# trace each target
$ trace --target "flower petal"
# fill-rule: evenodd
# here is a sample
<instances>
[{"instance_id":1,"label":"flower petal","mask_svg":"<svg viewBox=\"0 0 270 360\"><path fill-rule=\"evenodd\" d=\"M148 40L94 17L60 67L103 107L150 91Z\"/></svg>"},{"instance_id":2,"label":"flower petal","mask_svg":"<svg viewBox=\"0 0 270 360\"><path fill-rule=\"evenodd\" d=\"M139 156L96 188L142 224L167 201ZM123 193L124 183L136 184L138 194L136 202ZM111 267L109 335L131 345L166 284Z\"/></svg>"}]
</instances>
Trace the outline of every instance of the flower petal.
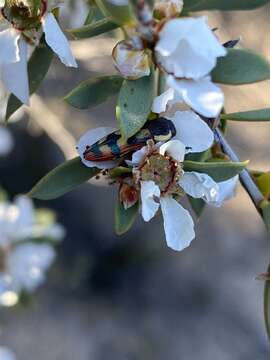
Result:
<instances>
[{"instance_id":1,"label":"flower petal","mask_svg":"<svg viewBox=\"0 0 270 360\"><path fill-rule=\"evenodd\" d=\"M102 138L115 131L116 129L108 127L100 127L95 129L91 129L82 136L79 140L77 144L77 150L82 161L85 166L90 167L96 167L102 169L106 169L113 168L118 163L115 161L106 161L98 162L89 161L85 160L83 155L85 151L87 146L90 146L102 139Z\"/></svg>"},{"instance_id":2,"label":"flower petal","mask_svg":"<svg viewBox=\"0 0 270 360\"><path fill-rule=\"evenodd\" d=\"M193 17L188 19L173 19L167 22L162 29L159 34L159 40L156 45L155 50L159 52L162 56L168 56L174 52L178 45L180 41L184 39L190 31L192 27L195 23L195 19Z\"/></svg>"},{"instance_id":3,"label":"flower petal","mask_svg":"<svg viewBox=\"0 0 270 360\"><path fill-rule=\"evenodd\" d=\"M214 141L214 136L212 131L206 123L196 114L192 111L177 111L173 117L166 117L174 123L176 130L176 135L174 138L179 140L184 143L187 148L187 152L202 152L210 148Z\"/></svg>"},{"instance_id":4,"label":"flower petal","mask_svg":"<svg viewBox=\"0 0 270 360\"><path fill-rule=\"evenodd\" d=\"M228 180L221 182L218 183L218 188L219 188L217 200L215 202L211 202L210 205L212 205L216 207L220 207L224 202L224 201L232 199L235 196L237 184L239 180L239 176L237 174L236 176Z\"/></svg>"},{"instance_id":5,"label":"flower petal","mask_svg":"<svg viewBox=\"0 0 270 360\"><path fill-rule=\"evenodd\" d=\"M209 175L201 173L193 172L186 172L183 176L179 181L180 186L186 193L194 198L201 198L207 202L207 203L216 202L218 198L218 193L219 189L218 185Z\"/></svg>"},{"instance_id":6,"label":"flower petal","mask_svg":"<svg viewBox=\"0 0 270 360\"><path fill-rule=\"evenodd\" d=\"M221 89L217 86L211 81L210 77L203 78L196 81L190 80L178 80L171 76L168 76L167 81L168 85L175 89L182 97L186 104L187 104L194 110L203 116L213 118L217 116L221 111L224 104L224 95Z\"/></svg>"},{"instance_id":7,"label":"flower petal","mask_svg":"<svg viewBox=\"0 0 270 360\"><path fill-rule=\"evenodd\" d=\"M18 98L22 103L29 105L29 87L27 65L27 50L28 46L26 42L21 38L18 44L19 50L19 61L17 62L2 65L2 80L6 88Z\"/></svg>"},{"instance_id":8,"label":"flower petal","mask_svg":"<svg viewBox=\"0 0 270 360\"><path fill-rule=\"evenodd\" d=\"M185 155L186 151L186 147L181 141L177 140L171 140L167 142L160 146L159 151L161 155L165 155L166 153L174 159L179 162L183 162Z\"/></svg>"},{"instance_id":9,"label":"flower petal","mask_svg":"<svg viewBox=\"0 0 270 360\"><path fill-rule=\"evenodd\" d=\"M24 228L32 226L35 222L35 213L33 204L32 200L28 197L23 195L21 195L16 198L15 202L15 206L17 206L18 210L18 216L16 222L16 227L19 228Z\"/></svg>"},{"instance_id":10,"label":"flower petal","mask_svg":"<svg viewBox=\"0 0 270 360\"><path fill-rule=\"evenodd\" d=\"M184 249L189 246L191 242L195 237L194 227L194 223L192 218L188 211L183 208L178 202L171 197L162 197L160 200L162 213L164 220L164 227L166 238L167 245L174 250L179 251Z\"/></svg>"},{"instance_id":11,"label":"flower petal","mask_svg":"<svg viewBox=\"0 0 270 360\"><path fill-rule=\"evenodd\" d=\"M49 12L42 20L43 29L45 34L45 39L47 43L58 56L62 62L64 64L69 67L77 67L77 63L72 54L69 43L67 39L58 24L53 14Z\"/></svg>"},{"instance_id":12,"label":"flower petal","mask_svg":"<svg viewBox=\"0 0 270 360\"><path fill-rule=\"evenodd\" d=\"M158 186L152 181L142 181L141 184L141 194L142 212L142 216L144 220L144 221L149 222L155 215L159 208L159 203L155 201L154 197L160 197L160 190Z\"/></svg>"},{"instance_id":13,"label":"flower petal","mask_svg":"<svg viewBox=\"0 0 270 360\"><path fill-rule=\"evenodd\" d=\"M175 77L183 78L198 79L208 74L215 67L217 58L218 57L226 55L226 50L219 42L207 24L205 16L200 18L196 18L174 19L167 22L162 29L159 35L159 40L155 49L157 53L156 57L159 63L165 68L168 73L172 73Z\"/></svg>"},{"instance_id":14,"label":"flower petal","mask_svg":"<svg viewBox=\"0 0 270 360\"><path fill-rule=\"evenodd\" d=\"M143 160L147 153L147 146L144 146L144 147L137 151L132 154L132 160L126 160L126 163L130 166L136 166L140 164Z\"/></svg>"},{"instance_id":15,"label":"flower petal","mask_svg":"<svg viewBox=\"0 0 270 360\"><path fill-rule=\"evenodd\" d=\"M174 99L174 93L175 93L174 89L170 88L164 92L160 95L155 98L152 105L152 111L155 113L159 114L165 112L169 101Z\"/></svg>"},{"instance_id":16,"label":"flower petal","mask_svg":"<svg viewBox=\"0 0 270 360\"><path fill-rule=\"evenodd\" d=\"M19 53L19 49L18 44L20 36L20 33L14 29L10 28L0 32L0 65L13 63L18 62L20 58Z\"/></svg>"}]
</instances>

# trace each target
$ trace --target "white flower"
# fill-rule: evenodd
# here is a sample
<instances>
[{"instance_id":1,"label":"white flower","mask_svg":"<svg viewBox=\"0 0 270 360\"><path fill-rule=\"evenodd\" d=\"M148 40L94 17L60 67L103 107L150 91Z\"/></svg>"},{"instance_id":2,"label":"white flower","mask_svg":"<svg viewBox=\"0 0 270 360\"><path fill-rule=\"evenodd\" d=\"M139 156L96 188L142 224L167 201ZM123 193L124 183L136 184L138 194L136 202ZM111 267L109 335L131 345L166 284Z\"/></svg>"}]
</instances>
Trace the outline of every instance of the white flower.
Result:
<instances>
[{"instance_id":1,"label":"white flower","mask_svg":"<svg viewBox=\"0 0 270 360\"><path fill-rule=\"evenodd\" d=\"M174 197L185 193L195 198L200 198L213 206L220 206L223 201L233 196L235 179L231 179L225 182L217 183L208 175L196 172L184 172L182 165L186 154L190 152L201 152L210 148L214 140L213 133L204 121L192 111L176 111L173 116L166 118L173 123L176 130L176 134L173 139L165 143L148 144L132 154L132 159L125 161L133 171L128 183L134 190L140 190L142 216L145 221L150 221L161 206L167 243L172 249L180 251L189 246L195 236L194 229L194 224L189 212L182 207ZM98 128L87 132L78 142L78 151L84 164L89 167L97 167L101 169L109 169L117 166L117 161L101 162L85 160L84 155L88 147L98 142L114 130L110 128ZM97 155L100 149L96 148ZM120 198L125 206L125 201Z\"/></svg>"},{"instance_id":2,"label":"white flower","mask_svg":"<svg viewBox=\"0 0 270 360\"><path fill-rule=\"evenodd\" d=\"M183 195L183 192L195 198L200 198L209 204L216 206L220 206L222 202L233 196L235 185L238 177L217 184L209 175L203 173L183 171L182 165L186 152L186 146L180 140L172 140L158 147L156 145L154 150L146 147L133 154L131 165L134 167L133 171L137 180L140 184L141 192L141 211L143 219L147 222L151 220L155 215L160 207L164 218L164 228L166 237L167 245L174 250L180 251L189 246L195 236L194 229L194 224L189 212L182 207L175 198L175 195Z\"/></svg>"},{"instance_id":3,"label":"white flower","mask_svg":"<svg viewBox=\"0 0 270 360\"><path fill-rule=\"evenodd\" d=\"M183 8L184 3L183 0L159 0L155 2L154 7L154 13L156 17L160 19L163 18L175 17L179 16Z\"/></svg>"},{"instance_id":4,"label":"white flower","mask_svg":"<svg viewBox=\"0 0 270 360\"><path fill-rule=\"evenodd\" d=\"M48 44L66 66L77 67L76 62L71 52L68 41L59 26L53 14L49 10L53 7L48 5L44 0L38 15L33 19L33 23L24 28L24 23L23 18L12 18L9 10L8 5L4 5L1 9L4 18L0 33L0 46L1 50L0 57L0 78L8 91L12 92L15 96L25 104L29 104L29 88L27 67L28 51L28 44L25 39L29 39L34 42L39 34L36 30L37 26L41 26L42 30L45 35L45 39ZM24 5L22 11L27 11ZM16 9L18 14L21 10ZM26 17L26 20L30 19Z\"/></svg>"},{"instance_id":5,"label":"white flower","mask_svg":"<svg viewBox=\"0 0 270 360\"><path fill-rule=\"evenodd\" d=\"M0 360L16 360L16 356L15 355L9 348L2 346L0 346Z\"/></svg>"},{"instance_id":6,"label":"white flower","mask_svg":"<svg viewBox=\"0 0 270 360\"><path fill-rule=\"evenodd\" d=\"M125 79L135 80L145 76L150 76L150 68L148 55L145 50L139 50L134 48L130 42L122 41L117 44L113 50L112 55L115 65L117 69Z\"/></svg>"},{"instance_id":7,"label":"white flower","mask_svg":"<svg viewBox=\"0 0 270 360\"><path fill-rule=\"evenodd\" d=\"M173 75L178 78L192 79L196 80L208 75L215 66L217 61L217 58L226 55L226 49L220 44L207 24L205 16L200 18L192 18L174 19L167 21L159 34L159 39L155 48L157 63L168 73Z\"/></svg>"},{"instance_id":8,"label":"white flower","mask_svg":"<svg viewBox=\"0 0 270 360\"><path fill-rule=\"evenodd\" d=\"M15 305L18 300L18 294L23 290L30 292L36 289L45 279L45 272L51 265L54 260L56 254L53 246L49 243L42 242L34 243L33 240L38 239L46 239L48 238L52 241L58 241L62 239L64 235L64 230L60 225L53 222L44 223L40 223L37 218L31 200L24 196L19 196L13 204L5 202L0 202L0 297L0 304L7 306Z\"/></svg>"},{"instance_id":9,"label":"white flower","mask_svg":"<svg viewBox=\"0 0 270 360\"><path fill-rule=\"evenodd\" d=\"M216 64L218 57L226 55L226 50L218 41L209 28L204 17L195 19L191 18L170 20L164 26L160 33L160 37L155 49L156 53L156 60L158 64L168 75L166 80L168 88L165 92L155 99L152 111L158 113L168 111L176 105L186 105L198 113L206 117L213 118L219 115L224 104L224 95L220 88L213 83L209 74Z\"/></svg>"}]
</instances>

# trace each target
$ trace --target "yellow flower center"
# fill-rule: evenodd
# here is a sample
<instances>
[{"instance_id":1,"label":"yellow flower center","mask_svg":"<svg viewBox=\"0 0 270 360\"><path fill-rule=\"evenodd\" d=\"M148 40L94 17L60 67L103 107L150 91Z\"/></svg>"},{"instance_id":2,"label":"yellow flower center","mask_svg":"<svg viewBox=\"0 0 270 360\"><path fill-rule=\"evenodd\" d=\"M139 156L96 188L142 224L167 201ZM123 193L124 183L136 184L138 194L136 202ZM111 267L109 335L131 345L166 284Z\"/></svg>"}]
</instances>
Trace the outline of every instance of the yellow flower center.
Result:
<instances>
[{"instance_id":1,"label":"yellow flower center","mask_svg":"<svg viewBox=\"0 0 270 360\"><path fill-rule=\"evenodd\" d=\"M3 16L6 20L12 24L12 26L18 30L24 31L29 30L37 30L40 26L41 22L41 18L44 14L46 10L47 6L47 0L31 1L23 0L25 1L11 0L7 0L4 6L1 11Z\"/></svg>"},{"instance_id":2,"label":"yellow flower center","mask_svg":"<svg viewBox=\"0 0 270 360\"><path fill-rule=\"evenodd\" d=\"M143 162L138 169L138 176L140 181L154 181L159 187L162 195L182 195L183 193L181 189L178 184L179 179L183 176L183 170L181 164L173 159L173 158L165 154L165 157L156 151L146 156Z\"/></svg>"}]
</instances>

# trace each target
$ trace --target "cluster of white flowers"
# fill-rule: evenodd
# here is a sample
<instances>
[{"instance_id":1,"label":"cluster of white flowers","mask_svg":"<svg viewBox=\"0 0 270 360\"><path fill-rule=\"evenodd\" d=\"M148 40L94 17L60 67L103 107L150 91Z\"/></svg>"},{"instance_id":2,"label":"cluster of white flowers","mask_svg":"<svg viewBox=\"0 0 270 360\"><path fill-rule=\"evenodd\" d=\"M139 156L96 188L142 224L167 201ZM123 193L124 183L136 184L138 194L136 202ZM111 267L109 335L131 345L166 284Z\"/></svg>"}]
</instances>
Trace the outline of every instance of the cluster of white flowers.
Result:
<instances>
[{"instance_id":1,"label":"cluster of white flowers","mask_svg":"<svg viewBox=\"0 0 270 360\"><path fill-rule=\"evenodd\" d=\"M140 189L141 211L143 219L148 222L155 216L160 204L164 220L164 226L167 244L170 248L181 251L195 238L194 225L191 215L175 199L175 194L180 196L185 193L195 198L200 198L209 204L218 207L225 201L234 196L235 188L238 181L238 175L227 181L216 183L211 177L206 174L194 172L184 172L182 164L187 153L193 153L201 152L210 148L213 142L213 135L210 129L194 112L191 117L190 111L177 112L170 119L177 130L176 136L171 140L163 144L148 145L132 154L132 161L126 161L133 171L135 186ZM117 166L118 161L99 162L87 161L84 156L86 146L91 146L115 129L101 127L87 132L82 136L77 145L78 151L83 163L89 167L98 167L102 169L109 169Z\"/></svg>"},{"instance_id":2,"label":"cluster of white flowers","mask_svg":"<svg viewBox=\"0 0 270 360\"><path fill-rule=\"evenodd\" d=\"M0 2L0 80L8 91L14 94L22 103L29 104L29 87L27 63L29 52L29 45L35 45L39 40L44 32L46 42L66 66L77 67L76 62L71 52L68 41L62 31L52 11L60 1L53 1L41 0L39 8L33 14L27 1L20 0L16 1L12 0L8 0Z\"/></svg>"},{"instance_id":3,"label":"cluster of white flowers","mask_svg":"<svg viewBox=\"0 0 270 360\"><path fill-rule=\"evenodd\" d=\"M46 271L54 261L56 254L53 246L58 242L63 239L65 232L63 227L54 221L53 217L48 214L46 220L38 217L38 212L36 212L30 199L25 196L19 196L13 204L5 201L0 202L0 304L4 306L12 306L16 304L22 291L33 292L44 280Z\"/></svg>"},{"instance_id":4,"label":"cluster of white flowers","mask_svg":"<svg viewBox=\"0 0 270 360\"><path fill-rule=\"evenodd\" d=\"M182 250L188 246L195 237L193 220L189 212L180 205L179 199L183 194L202 199L207 203L218 207L226 200L232 197L238 180L238 176L218 184L207 174L195 172L184 172L183 163L187 154L203 152L211 148L214 142L213 132L200 115L209 118L216 118L220 113L224 104L224 97L222 91L211 80L211 72L216 65L218 57L226 56L226 50L220 43L207 24L206 17L192 18L170 18L180 14L184 2L170 2L171 7L168 7L168 2L164 0L158 3L158 10L167 9L163 15L169 17L159 28L155 36L154 45L150 50L144 47L144 41L140 41L137 35L132 38L118 43L113 52L113 57L116 67L123 77L129 79L136 79L149 75L150 71L149 51L152 51L152 58L155 64L165 76L167 90L154 99L151 111L172 122L176 130L176 135L167 142L154 144L152 141L132 155L132 159L126 162L132 171L131 181L132 185L132 191L137 190L140 194L141 213L144 220L148 222L154 217L160 206L164 220L164 227L168 246L175 250ZM88 161L85 157L86 149L114 130L110 128L99 128L86 132L79 141L77 148L82 161L86 166L107 169L117 166L118 161ZM126 208L134 205L134 196L130 202L122 201Z\"/></svg>"}]
</instances>

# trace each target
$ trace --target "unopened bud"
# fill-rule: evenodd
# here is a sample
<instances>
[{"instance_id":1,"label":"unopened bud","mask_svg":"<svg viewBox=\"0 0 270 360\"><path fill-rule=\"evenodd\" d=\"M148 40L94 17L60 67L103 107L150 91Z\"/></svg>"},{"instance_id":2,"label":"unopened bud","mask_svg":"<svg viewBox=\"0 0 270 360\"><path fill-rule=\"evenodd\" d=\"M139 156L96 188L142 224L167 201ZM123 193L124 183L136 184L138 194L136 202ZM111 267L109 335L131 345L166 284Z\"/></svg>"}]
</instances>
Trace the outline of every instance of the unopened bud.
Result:
<instances>
[{"instance_id":1,"label":"unopened bud","mask_svg":"<svg viewBox=\"0 0 270 360\"><path fill-rule=\"evenodd\" d=\"M135 80L145 76L149 76L150 72L149 58L146 51L137 49L129 42L122 41L117 44L113 50L112 55L115 65L117 69L125 79Z\"/></svg>"},{"instance_id":2,"label":"unopened bud","mask_svg":"<svg viewBox=\"0 0 270 360\"><path fill-rule=\"evenodd\" d=\"M139 195L137 189L132 185L130 185L126 183L122 183L120 186L119 193L119 198L125 209L126 210L128 209L137 203Z\"/></svg>"},{"instance_id":3,"label":"unopened bud","mask_svg":"<svg viewBox=\"0 0 270 360\"><path fill-rule=\"evenodd\" d=\"M169 18L175 17L179 16L182 11L183 7L183 0L160 0L158 1L157 1L154 7L154 17L158 19Z\"/></svg>"}]
</instances>

